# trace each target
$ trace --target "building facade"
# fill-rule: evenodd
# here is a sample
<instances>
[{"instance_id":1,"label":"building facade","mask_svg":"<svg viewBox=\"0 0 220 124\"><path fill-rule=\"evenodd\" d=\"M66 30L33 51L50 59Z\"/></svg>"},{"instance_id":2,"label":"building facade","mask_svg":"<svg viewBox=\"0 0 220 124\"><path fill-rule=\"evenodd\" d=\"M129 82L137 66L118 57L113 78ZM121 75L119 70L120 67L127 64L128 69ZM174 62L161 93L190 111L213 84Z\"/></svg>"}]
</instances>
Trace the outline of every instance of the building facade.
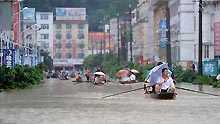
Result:
<instances>
[{"instance_id":1,"label":"building facade","mask_svg":"<svg viewBox=\"0 0 220 124\"><path fill-rule=\"evenodd\" d=\"M56 8L56 20L54 20L53 33L53 53L54 63L53 63L56 70L74 70L78 66L83 64L83 62L84 58L88 56L88 22L85 17L86 15L86 9L84 8Z\"/></svg>"},{"instance_id":2,"label":"building facade","mask_svg":"<svg viewBox=\"0 0 220 124\"><path fill-rule=\"evenodd\" d=\"M37 40L39 47L40 50L44 50L45 52L49 52L49 54L53 59L53 13L51 12L36 12L36 21L37 27L41 28L40 29L37 34Z\"/></svg>"}]
</instances>

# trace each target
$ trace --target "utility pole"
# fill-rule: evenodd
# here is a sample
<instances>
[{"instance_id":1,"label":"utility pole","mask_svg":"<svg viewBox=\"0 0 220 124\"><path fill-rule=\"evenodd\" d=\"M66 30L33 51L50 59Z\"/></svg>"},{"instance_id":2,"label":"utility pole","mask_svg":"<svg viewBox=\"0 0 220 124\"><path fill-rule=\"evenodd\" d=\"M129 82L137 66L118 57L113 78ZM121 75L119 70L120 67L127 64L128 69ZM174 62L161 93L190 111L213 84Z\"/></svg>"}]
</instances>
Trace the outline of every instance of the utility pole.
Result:
<instances>
[{"instance_id":1,"label":"utility pole","mask_svg":"<svg viewBox=\"0 0 220 124\"><path fill-rule=\"evenodd\" d=\"M132 53L132 38L133 40L132 35L132 23L131 25L132 17L131 13L132 14L131 8L131 4L129 4L129 11L130 21L129 19L130 23L130 62L133 62Z\"/></svg>"},{"instance_id":2,"label":"utility pole","mask_svg":"<svg viewBox=\"0 0 220 124\"><path fill-rule=\"evenodd\" d=\"M119 34L120 36L119 29L119 12L117 15L117 32L118 46L118 67L120 64L120 39L118 38L120 38Z\"/></svg>"},{"instance_id":3,"label":"utility pole","mask_svg":"<svg viewBox=\"0 0 220 124\"><path fill-rule=\"evenodd\" d=\"M105 31L106 30L105 27L105 18L103 18L103 32L104 32L103 36L104 48L104 62L105 60L106 49L106 45L105 36L106 36Z\"/></svg>"},{"instance_id":4,"label":"utility pole","mask_svg":"<svg viewBox=\"0 0 220 124\"><path fill-rule=\"evenodd\" d=\"M202 0L199 0L199 55L198 60L199 58L198 63L198 71L199 75L202 75L202 8L203 10L202 5Z\"/></svg>"},{"instance_id":5,"label":"utility pole","mask_svg":"<svg viewBox=\"0 0 220 124\"><path fill-rule=\"evenodd\" d=\"M110 31L110 23L111 23L109 19L109 54L111 50L110 47L110 42L111 38Z\"/></svg>"},{"instance_id":6,"label":"utility pole","mask_svg":"<svg viewBox=\"0 0 220 124\"><path fill-rule=\"evenodd\" d=\"M171 52L171 48L170 33L171 28L170 25L170 13L168 5L168 4L167 2L166 9L166 30L167 28L166 35L167 39L166 44L166 56L167 62L169 67L172 68Z\"/></svg>"}]
</instances>

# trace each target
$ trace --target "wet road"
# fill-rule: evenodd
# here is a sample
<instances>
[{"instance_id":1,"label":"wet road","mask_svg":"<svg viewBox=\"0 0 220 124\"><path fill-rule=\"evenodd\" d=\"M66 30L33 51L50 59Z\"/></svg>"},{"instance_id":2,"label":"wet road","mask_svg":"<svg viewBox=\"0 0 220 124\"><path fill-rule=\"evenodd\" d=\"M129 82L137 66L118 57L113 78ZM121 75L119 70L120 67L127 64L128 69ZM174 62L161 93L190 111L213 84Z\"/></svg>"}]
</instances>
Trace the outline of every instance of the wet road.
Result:
<instances>
[{"instance_id":1,"label":"wet road","mask_svg":"<svg viewBox=\"0 0 220 124\"><path fill-rule=\"evenodd\" d=\"M154 124L158 123L169 124L219 124L220 118L220 97L212 96L189 92L181 90L177 90L178 94L177 98L174 100L163 100L153 99L148 95L144 95L142 90L140 90L129 93L111 97L105 99L101 99L103 96L119 92L137 88L142 86L141 84L125 85L121 85L114 83L110 83L106 85L98 86L86 83L84 83L73 85L71 81L61 81L57 79L48 79L45 84L23 90L17 90L6 92L0 94L0 124L147 124ZM218 89L213 90L211 87L204 87L204 91L211 91L220 94L220 90ZM181 87L185 87L197 89L197 86L193 86L188 84L181 84Z\"/></svg>"}]
</instances>

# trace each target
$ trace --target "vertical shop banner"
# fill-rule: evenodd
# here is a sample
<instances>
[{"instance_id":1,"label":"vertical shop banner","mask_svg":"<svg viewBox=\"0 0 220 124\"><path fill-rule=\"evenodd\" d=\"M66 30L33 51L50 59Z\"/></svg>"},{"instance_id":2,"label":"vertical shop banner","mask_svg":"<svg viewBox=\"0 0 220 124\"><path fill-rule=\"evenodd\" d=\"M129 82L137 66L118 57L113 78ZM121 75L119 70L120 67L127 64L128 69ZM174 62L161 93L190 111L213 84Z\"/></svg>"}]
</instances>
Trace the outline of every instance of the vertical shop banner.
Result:
<instances>
[{"instance_id":1,"label":"vertical shop banner","mask_svg":"<svg viewBox=\"0 0 220 124\"><path fill-rule=\"evenodd\" d=\"M167 31L166 24L166 19L161 19L159 22L159 40L160 38L159 47L162 48L166 48L166 29Z\"/></svg>"},{"instance_id":2,"label":"vertical shop banner","mask_svg":"<svg viewBox=\"0 0 220 124\"><path fill-rule=\"evenodd\" d=\"M17 42L18 42L19 38L18 40L19 36L20 30L20 22L19 24L20 16L20 2L17 0L13 0L13 4L14 2L13 7L13 20L14 18L13 23L14 24L13 27L14 31L13 29L14 33L14 41Z\"/></svg>"},{"instance_id":3,"label":"vertical shop banner","mask_svg":"<svg viewBox=\"0 0 220 124\"><path fill-rule=\"evenodd\" d=\"M66 59L66 40L62 40L62 59Z\"/></svg>"},{"instance_id":4,"label":"vertical shop banner","mask_svg":"<svg viewBox=\"0 0 220 124\"><path fill-rule=\"evenodd\" d=\"M15 49L3 49L3 64L7 66L7 67L11 67L15 66Z\"/></svg>"},{"instance_id":5,"label":"vertical shop banner","mask_svg":"<svg viewBox=\"0 0 220 124\"><path fill-rule=\"evenodd\" d=\"M76 59L76 40L72 40L72 59Z\"/></svg>"},{"instance_id":6,"label":"vertical shop banner","mask_svg":"<svg viewBox=\"0 0 220 124\"><path fill-rule=\"evenodd\" d=\"M220 56L220 22L215 22L214 25L214 55L216 56Z\"/></svg>"}]
</instances>

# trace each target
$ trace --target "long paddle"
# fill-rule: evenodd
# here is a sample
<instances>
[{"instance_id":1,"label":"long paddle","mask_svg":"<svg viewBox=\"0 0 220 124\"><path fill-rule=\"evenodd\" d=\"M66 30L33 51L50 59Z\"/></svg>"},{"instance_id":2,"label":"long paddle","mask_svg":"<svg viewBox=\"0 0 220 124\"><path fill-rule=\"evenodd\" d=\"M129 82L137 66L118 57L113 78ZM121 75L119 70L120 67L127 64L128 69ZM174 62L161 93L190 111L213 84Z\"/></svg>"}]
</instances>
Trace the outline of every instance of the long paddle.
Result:
<instances>
[{"instance_id":1,"label":"long paddle","mask_svg":"<svg viewBox=\"0 0 220 124\"><path fill-rule=\"evenodd\" d=\"M203 94L209 95L216 96L220 97L220 95L206 92L195 90L186 88L178 87L176 85L176 89L178 89L192 92Z\"/></svg>"},{"instance_id":2,"label":"long paddle","mask_svg":"<svg viewBox=\"0 0 220 124\"><path fill-rule=\"evenodd\" d=\"M196 90L188 89L189 88L176 87L176 89L178 89L192 92L203 94L209 95L216 96L220 97L220 95L206 92ZM134 89L121 92L113 94L107 95L100 98L102 99L114 96L127 93L139 90L146 88L147 87L140 87L135 89ZM146 86L149 87L151 86Z\"/></svg>"},{"instance_id":3,"label":"long paddle","mask_svg":"<svg viewBox=\"0 0 220 124\"><path fill-rule=\"evenodd\" d=\"M139 87L139 88L134 89L121 92L113 94L107 95L100 98L102 99L114 96L122 94L131 92L143 89L143 87Z\"/></svg>"}]
</instances>

